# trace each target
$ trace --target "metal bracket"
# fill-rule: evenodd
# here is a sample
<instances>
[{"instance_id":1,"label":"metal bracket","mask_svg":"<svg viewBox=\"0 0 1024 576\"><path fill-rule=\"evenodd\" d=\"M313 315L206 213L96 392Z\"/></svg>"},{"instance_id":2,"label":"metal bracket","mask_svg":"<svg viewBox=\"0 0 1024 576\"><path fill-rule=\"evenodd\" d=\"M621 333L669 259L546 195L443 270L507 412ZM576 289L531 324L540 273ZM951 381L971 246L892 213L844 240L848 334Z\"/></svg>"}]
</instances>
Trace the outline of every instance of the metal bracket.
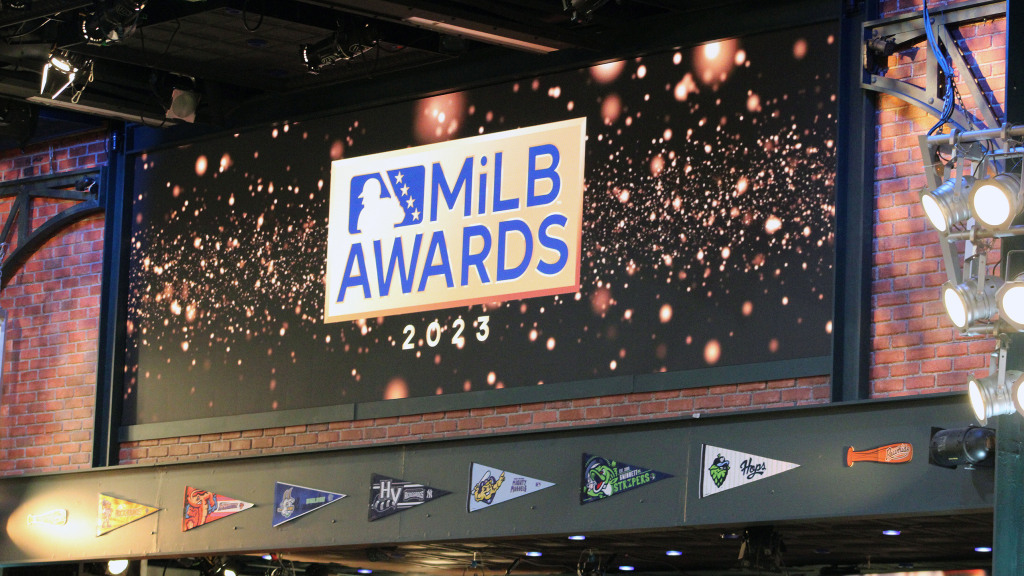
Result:
<instances>
[{"instance_id":1,"label":"metal bracket","mask_svg":"<svg viewBox=\"0 0 1024 576\"><path fill-rule=\"evenodd\" d=\"M14 197L0 233L0 242L5 242L14 247L0 265L0 289L4 288L30 257L50 239L67 227L89 216L103 211L100 194L101 169L92 169L82 171L37 177L6 183L0 183L0 199ZM33 228L33 204L35 199L62 200L76 202L51 216L39 226ZM15 223L18 232L12 240Z\"/></svg>"},{"instance_id":2,"label":"metal bracket","mask_svg":"<svg viewBox=\"0 0 1024 576\"><path fill-rule=\"evenodd\" d=\"M903 80L886 77L884 61L890 55L921 43L926 37L925 23L921 12L863 23L864 52L864 77L862 88L896 97L939 118L946 98L954 98L954 94L940 94L940 71L934 55L928 50L926 62L926 87L920 87ZM1006 0L980 0L940 9L930 10L931 22L937 41L949 56L968 90L980 115L978 119L956 104L950 120L962 130L972 130L998 126L1001 122L996 111L986 98L974 71L966 62L950 30L969 23L1006 16Z\"/></svg>"}]
</instances>

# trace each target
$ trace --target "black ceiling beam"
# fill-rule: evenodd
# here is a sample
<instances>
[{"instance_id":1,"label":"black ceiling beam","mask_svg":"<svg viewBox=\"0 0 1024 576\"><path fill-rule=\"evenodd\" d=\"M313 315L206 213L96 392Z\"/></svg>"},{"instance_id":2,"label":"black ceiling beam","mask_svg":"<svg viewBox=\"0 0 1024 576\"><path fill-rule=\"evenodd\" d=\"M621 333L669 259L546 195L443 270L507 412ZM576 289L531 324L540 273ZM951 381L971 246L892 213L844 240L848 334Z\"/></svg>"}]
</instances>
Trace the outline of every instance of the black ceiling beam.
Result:
<instances>
[{"instance_id":1,"label":"black ceiling beam","mask_svg":"<svg viewBox=\"0 0 1024 576\"><path fill-rule=\"evenodd\" d=\"M471 11L456 6L451 2L434 2L422 0L325 0L316 3L381 19L386 19L403 25L437 30L441 29L424 22L435 22L445 26L455 26L509 40L544 45L554 50L569 49L599 49L601 45L592 39L555 26L532 26L519 23L511 23L489 15Z\"/></svg>"},{"instance_id":2,"label":"black ceiling beam","mask_svg":"<svg viewBox=\"0 0 1024 576\"><path fill-rule=\"evenodd\" d=\"M0 29L49 17L65 12L74 12L92 6L94 0L34 0L27 3L26 8L16 9L5 6L0 12Z\"/></svg>"}]
</instances>

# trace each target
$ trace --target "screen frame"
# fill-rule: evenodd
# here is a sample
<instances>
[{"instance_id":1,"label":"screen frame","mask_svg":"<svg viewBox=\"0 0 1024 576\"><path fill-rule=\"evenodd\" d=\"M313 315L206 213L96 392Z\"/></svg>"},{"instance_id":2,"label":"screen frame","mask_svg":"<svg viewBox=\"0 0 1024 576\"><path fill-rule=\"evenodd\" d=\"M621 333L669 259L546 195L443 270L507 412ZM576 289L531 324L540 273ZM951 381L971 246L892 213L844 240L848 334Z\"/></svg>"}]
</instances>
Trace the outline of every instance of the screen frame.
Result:
<instances>
[{"instance_id":1,"label":"screen frame","mask_svg":"<svg viewBox=\"0 0 1024 576\"><path fill-rule=\"evenodd\" d=\"M116 429L118 442L131 442L188 435L359 420L502 406L527 404L626 394L647 393L776 380L833 376L835 357L834 353L823 356L661 373L628 375L505 389L348 404L210 418L124 426L113 421L109 424ZM120 172L125 190L126 213L131 213L132 165L140 155L171 147L181 146L244 131L240 129L211 131L207 128L187 126L161 131L134 125L127 134L129 146L123 149ZM671 48L673 44L661 42L658 46L612 58L583 58L578 54L564 62L544 70L520 70L512 79L571 70L613 60L649 54ZM805 13L781 24L751 31L750 35L824 22L836 22L836 35L840 34L840 20L835 14ZM450 92L506 82L506 77L497 78L484 73L479 80L465 82ZM114 350L115 361L108 386L119 388L116 375L124 373L124 350ZM346 111L368 110L379 106L381 101L368 106L363 99L362 105L341 106L339 110L314 114L310 118L324 117ZM408 101L437 94L425 88L392 98L396 101ZM121 255L121 282L126 283L130 257L125 249ZM833 305L841 296L840 273L833 274ZM836 212L836 259L838 264L842 213ZM844 318L834 317L833 339L843 328ZM837 207L843 182L837 175L836 184ZM264 120L253 124L248 130L275 124ZM691 47L711 39L690 40L684 46ZM122 288L120 300L122 311L127 292ZM840 103L838 129L842 130L842 107ZM124 232L122 238L131 235L129 222ZM840 78L837 93L845 96ZM121 394L110 394L115 400Z\"/></svg>"}]
</instances>

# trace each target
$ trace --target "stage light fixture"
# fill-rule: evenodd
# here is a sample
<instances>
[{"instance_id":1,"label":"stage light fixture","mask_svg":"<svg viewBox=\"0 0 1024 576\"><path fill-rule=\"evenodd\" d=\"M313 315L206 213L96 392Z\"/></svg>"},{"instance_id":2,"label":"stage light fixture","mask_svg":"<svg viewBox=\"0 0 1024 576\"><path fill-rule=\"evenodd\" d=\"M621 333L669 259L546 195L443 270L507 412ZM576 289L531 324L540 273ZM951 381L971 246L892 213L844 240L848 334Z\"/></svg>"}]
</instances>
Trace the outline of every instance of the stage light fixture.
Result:
<instances>
[{"instance_id":1,"label":"stage light fixture","mask_svg":"<svg viewBox=\"0 0 1024 576\"><path fill-rule=\"evenodd\" d=\"M942 288L942 299L947 314L954 325L961 331L965 331L980 321L991 318L997 312L996 294L1002 284L1002 280L997 277L986 277L983 287L979 288L976 279L970 279L959 285L955 285L951 282L945 283Z\"/></svg>"},{"instance_id":2,"label":"stage light fixture","mask_svg":"<svg viewBox=\"0 0 1024 576\"><path fill-rule=\"evenodd\" d=\"M1015 175L1007 173L1001 173L994 177L978 180L974 184L969 195L969 204L973 217L986 228L1004 230L1010 228L1015 218L1024 206L1024 200L1022 196L1020 179Z\"/></svg>"},{"instance_id":3,"label":"stage light fixture","mask_svg":"<svg viewBox=\"0 0 1024 576\"><path fill-rule=\"evenodd\" d=\"M979 423L985 425L990 417L1012 413L1016 410L1009 384L1021 379L1022 373L1015 370L1006 370L1005 375L1005 380L1000 381L997 374L992 374L979 378L972 377L968 383L968 394L971 406Z\"/></svg>"},{"instance_id":4,"label":"stage light fixture","mask_svg":"<svg viewBox=\"0 0 1024 576\"><path fill-rule=\"evenodd\" d=\"M367 25L341 28L330 36L314 44L307 44L302 46L302 56L309 72L313 74L318 74L322 68L332 65L339 61L352 59L376 47L376 41L373 37L373 30Z\"/></svg>"},{"instance_id":5,"label":"stage light fixture","mask_svg":"<svg viewBox=\"0 0 1024 576\"><path fill-rule=\"evenodd\" d=\"M951 226L962 222L972 216L966 196L966 190L970 190L973 179L967 177L960 179L960 190L957 190L957 181L954 177L948 180L934 190L921 190L920 201L926 216L933 227L940 232L946 233Z\"/></svg>"},{"instance_id":6,"label":"stage light fixture","mask_svg":"<svg viewBox=\"0 0 1024 576\"><path fill-rule=\"evenodd\" d=\"M983 427L970 426L965 428L949 429L933 428L929 448L929 464L952 469L962 465L966 469L973 469L978 466L989 466L993 464L992 457L995 453L995 430Z\"/></svg>"},{"instance_id":7,"label":"stage light fixture","mask_svg":"<svg viewBox=\"0 0 1024 576\"><path fill-rule=\"evenodd\" d=\"M69 87L73 88L72 102L77 102L88 83L92 81L93 75L93 61L71 53L66 50L52 50L43 68L40 89L40 94L44 93L49 80L49 74L51 69L68 79L50 98L55 100Z\"/></svg>"},{"instance_id":8,"label":"stage light fixture","mask_svg":"<svg viewBox=\"0 0 1024 576\"><path fill-rule=\"evenodd\" d=\"M105 3L104 7L97 11L84 17L81 23L83 37L88 44L104 46L120 42L131 35L135 31L142 11L145 7L146 2L142 0L115 0Z\"/></svg>"},{"instance_id":9,"label":"stage light fixture","mask_svg":"<svg viewBox=\"0 0 1024 576\"><path fill-rule=\"evenodd\" d=\"M996 301L1000 319L1017 331L1024 331L1024 273L1021 273L1003 284L996 293Z\"/></svg>"},{"instance_id":10,"label":"stage light fixture","mask_svg":"<svg viewBox=\"0 0 1024 576\"><path fill-rule=\"evenodd\" d=\"M114 560L109 560L106 567L106 573L110 576L118 576L124 573L129 568L129 561L126 559L118 559Z\"/></svg>"}]
</instances>

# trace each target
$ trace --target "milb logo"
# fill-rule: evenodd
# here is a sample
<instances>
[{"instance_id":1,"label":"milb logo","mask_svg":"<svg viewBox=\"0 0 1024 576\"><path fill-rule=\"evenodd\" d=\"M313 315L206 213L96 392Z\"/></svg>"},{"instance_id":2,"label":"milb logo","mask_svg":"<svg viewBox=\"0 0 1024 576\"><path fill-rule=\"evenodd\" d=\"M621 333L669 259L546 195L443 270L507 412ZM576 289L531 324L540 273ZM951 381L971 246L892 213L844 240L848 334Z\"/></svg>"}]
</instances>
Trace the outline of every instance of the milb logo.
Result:
<instances>
[{"instance_id":1,"label":"milb logo","mask_svg":"<svg viewBox=\"0 0 1024 576\"><path fill-rule=\"evenodd\" d=\"M324 322L342 321L577 291L579 287L585 120L577 119L338 161L332 163Z\"/></svg>"}]
</instances>

